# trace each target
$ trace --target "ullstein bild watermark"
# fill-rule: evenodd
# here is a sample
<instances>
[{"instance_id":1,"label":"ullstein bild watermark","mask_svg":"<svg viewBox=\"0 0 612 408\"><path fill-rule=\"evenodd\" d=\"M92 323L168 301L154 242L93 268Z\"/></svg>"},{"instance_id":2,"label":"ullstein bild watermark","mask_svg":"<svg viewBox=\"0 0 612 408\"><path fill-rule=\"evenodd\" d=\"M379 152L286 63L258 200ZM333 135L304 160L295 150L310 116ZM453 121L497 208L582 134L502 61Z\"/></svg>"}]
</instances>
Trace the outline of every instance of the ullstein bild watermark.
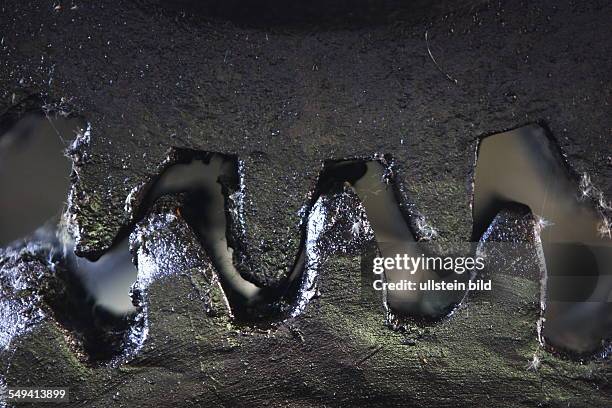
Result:
<instances>
[{"instance_id":1,"label":"ullstein bild watermark","mask_svg":"<svg viewBox=\"0 0 612 408\"><path fill-rule=\"evenodd\" d=\"M478 290L482 291L491 290L491 280L470 280L464 273L482 271L485 267L484 259L480 257L445 257L420 255L415 257L407 254L398 254L390 257L374 257L372 271L376 276L371 286L378 291L384 290L393 291L471 291ZM461 277L461 279L446 280L436 279L438 273L454 273Z\"/></svg>"}]
</instances>

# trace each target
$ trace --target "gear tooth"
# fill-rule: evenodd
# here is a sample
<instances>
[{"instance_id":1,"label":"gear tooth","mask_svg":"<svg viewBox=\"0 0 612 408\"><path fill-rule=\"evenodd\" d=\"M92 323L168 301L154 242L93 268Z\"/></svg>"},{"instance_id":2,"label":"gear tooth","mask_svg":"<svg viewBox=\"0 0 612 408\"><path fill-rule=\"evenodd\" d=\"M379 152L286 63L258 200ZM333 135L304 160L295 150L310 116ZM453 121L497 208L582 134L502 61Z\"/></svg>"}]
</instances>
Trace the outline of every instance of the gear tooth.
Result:
<instances>
[{"instance_id":1,"label":"gear tooth","mask_svg":"<svg viewBox=\"0 0 612 408\"><path fill-rule=\"evenodd\" d=\"M175 160L174 151L166 146L143 146L147 160L136 160L132 155L133 148L122 147L134 138L146 139L128 129L106 126L94 116L82 135L77 135L68 152L73 164L72 181L66 214L69 226L75 238L75 251L78 256L97 257L111 247L117 236L125 232L140 214L146 193L162 171ZM111 137L106 135L125 135L125 137ZM101 167L109 171L100 171Z\"/></svg>"},{"instance_id":2,"label":"gear tooth","mask_svg":"<svg viewBox=\"0 0 612 408\"><path fill-rule=\"evenodd\" d=\"M415 157L413 153L397 150L387 161L390 167L390 175L389 180L393 181L393 185L398 203L403 214L418 241L427 241L438 239L444 242L463 241L468 237L471 226L469 209L465 197L467 188L457 178L456 174L449 175L439 171L439 168L431 168L429 163L423 165L420 158ZM452 229L448 229L447 225L453 225ZM444 200L439 200L442 195Z\"/></svg>"},{"instance_id":3,"label":"gear tooth","mask_svg":"<svg viewBox=\"0 0 612 408\"><path fill-rule=\"evenodd\" d=\"M287 277L296 261L303 234L302 225L305 219L310 202L322 164L294 158L273 158L261 153L252 153L240 159L239 170L240 183L238 192L232 199L232 211L230 211L232 238L237 248L235 262L244 277L255 284L265 287L279 287Z\"/></svg>"},{"instance_id":4,"label":"gear tooth","mask_svg":"<svg viewBox=\"0 0 612 408\"><path fill-rule=\"evenodd\" d=\"M194 232L183 218L179 210L183 204L175 195L159 199L146 218L139 222L130 238L132 250L138 265L138 277L133 290L133 294L139 306L138 314L134 320L122 358L126 360L146 358L146 351L142 357L142 351L149 343L161 348L170 341L180 341L176 338L175 323L184 315L184 321L196 319L201 320L214 313L217 308L223 308L224 297L218 283L218 279L210 259L203 250ZM202 301L204 312L199 317L189 313L189 304L195 300ZM173 295L167 294L170 287Z\"/></svg>"}]
</instances>

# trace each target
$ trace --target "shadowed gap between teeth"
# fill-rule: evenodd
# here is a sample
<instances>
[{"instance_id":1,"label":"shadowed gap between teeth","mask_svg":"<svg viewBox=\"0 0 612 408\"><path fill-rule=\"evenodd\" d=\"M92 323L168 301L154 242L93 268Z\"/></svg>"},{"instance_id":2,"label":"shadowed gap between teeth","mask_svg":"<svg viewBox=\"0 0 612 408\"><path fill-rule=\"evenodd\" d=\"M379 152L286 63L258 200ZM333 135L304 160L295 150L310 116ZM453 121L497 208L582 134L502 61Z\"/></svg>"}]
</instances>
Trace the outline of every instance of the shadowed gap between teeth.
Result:
<instances>
[{"instance_id":1,"label":"shadowed gap between teeth","mask_svg":"<svg viewBox=\"0 0 612 408\"><path fill-rule=\"evenodd\" d=\"M577 176L565 161L559 146L543 126L529 125L517 129L484 137L478 146L474 182L473 211L474 224L473 239L479 239L486 234L495 217L502 211L518 205L534 216L531 225L541 271L540 304L542 317L538 324L539 341L554 351L566 352L579 357L588 356L600 351L605 354L610 348L609 341L612 337L612 254L609 229L610 205L605 198L602 191L593 186L588 175Z\"/></svg>"},{"instance_id":2,"label":"shadowed gap between teeth","mask_svg":"<svg viewBox=\"0 0 612 408\"><path fill-rule=\"evenodd\" d=\"M317 271L305 269L308 256L306 243L310 213L302 229L302 243L293 268L284 285L277 289L260 288L241 277L234 266L232 248L228 243L230 218L227 209L227 199L233 193L238 192L239 166L235 157L202 152L176 150L176 161L170 165L154 180L136 216L136 221L145 216L157 198L167 194L187 193L183 213L209 255L219 273L221 282L230 302L234 315L240 320L260 320L274 316L290 315L295 316L301 312L313 295ZM133 227L134 222L119 234L114 245L95 262L74 255L74 243L71 236L62 235L63 255L58 261L66 271L62 278L78 280L71 287L76 298L82 299L84 307L117 317L117 322L122 322L134 314L135 309L129 296L128 284L134 281L136 273L128 252L127 237ZM383 230L390 227L394 238L414 241L414 237L399 211L393 192L385 178L389 169L384 167L381 161L372 159L333 161L325 162L309 207L314 209L316 202L336 184L348 182L362 200L380 235L389 234ZM420 313L418 309L401 310L393 296L388 296L384 302L400 314L413 312ZM57 316L68 326L86 332L91 330L67 316ZM370 192L381 187L385 192L378 200ZM390 211L399 223L384 222ZM90 317L93 322L97 321L92 310ZM56 307L61 310L61 304L57 303ZM383 210L374 211L377 206Z\"/></svg>"},{"instance_id":3,"label":"shadowed gap between teeth","mask_svg":"<svg viewBox=\"0 0 612 408\"><path fill-rule=\"evenodd\" d=\"M238 175L237 160L233 157L210 153L182 152L182 161L169 166L154 185L144 204L145 209L160 195L189 192L184 210L185 217L200 239L219 273L224 290L230 301L233 312L238 319L256 320L281 314L291 309L288 305L293 304L293 316L302 311L312 295L312 290L305 291L304 285L316 286L316 277L310 276L307 284L304 266L307 255L308 225L302 231L302 246L297 256L294 269L290 272L284 285L273 290L258 287L242 278L233 265L231 245L227 243L228 221L233 221L226 208L228 193L237 191ZM402 214L395 196L393 179L389 177L389 160L377 158L325 162L315 192L311 201L308 220L317 201L329 191L333 184L348 183L362 201L378 242L392 241L415 242L414 221ZM392 293L385 293L385 303L391 315L426 317L435 319L447 315L462 299L465 293L422 295L417 299L404 299ZM483 167L482 156L497 163L500 156L492 152L482 154L492 137L483 139L481 143L476 167L474 201L474 239L480 239L484 231L492 222L495 215L504 208L511 206L512 202L497 199L481 214L479 201L483 199L486 183L478 180ZM556 166L563 167L554 144L534 145L533 132L544 132L542 128L524 127L513 132L515 138L531 133L529 163L536 163L544 157ZM544 326L544 336L551 339L550 344L556 344L562 349L579 352L592 351L593 345L587 347L574 344L569 341L553 340L560 335L554 331L555 322L549 308L543 310L543 315L550 323ZM433 271L419 271L423 276L414 276L415 280L430 279L447 279ZM543 229L547 220L534 209L533 202L530 207L536 216L537 227ZM547 246L548 275L552 275L551 269L553 248ZM561 180L571 186L571 178L568 174L567 169L563 169ZM509 187L509 183L496 180L495 185L503 189ZM548 295L545 278L542 289L543 297ZM387 274L386 279L392 281L399 278ZM559 196L554 199L562 202L568 197ZM571 191L573 187L565 187L565 193ZM574 337L582 334L570 331ZM211 213L205 214L207 206Z\"/></svg>"},{"instance_id":4,"label":"shadowed gap between teeth","mask_svg":"<svg viewBox=\"0 0 612 408\"><path fill-rule=\"evenodd\" d=\"M545 129L529 126L483 139L479 146L474 185L474 237L479 240L498 212L515 202L527 205L535 215L537 234L544 244L546 274L543 278L543 335L553 347L580 354L591 352L609 336L610 302L603 302L601 318L589 319L601 327L576 327L577 322L590 322L582 316L602 301L589 302L589 294L599 290L598 281L586 279L578 287L586 301L554 304L556 294L568 290L558 282L571 274L571 268L563 268L557 260L573 253L573 269L579 264L593 266L583 278L603 275L597 271L597 258L609 257L609 242L604 239L609 232L601 227L609 212L609 205L587 175L581 177L579 183L575 183L555 143L548 138ZM154 182L142 205L141 218L160 195L188 193L183 210L186 219L213 260L234 313L239 319L254 320L281 314L293 317L302 311L312 296L312 287L316 285L316 275L305 276L308 233L308 222L302 230L302 244L293 269L282 287L274 290L258 287L242 278L233 265L232 247L228 242L228 221L232 221L226 206L229 193L238 191L238 163L235 157L201 152L179 151L179 160L168 167ZM90 360L104 360L117 351L118 340L135 310L130 301L127 288L116 300L117 287L127 287L136 274L128 252L127 237L130 227L119 236L115 245L96 262L76 257L70 239L64 241L63 255L55 260L58 265L56 293L64 293L70 302L61 301L59 296L48 298L61 324L77 334ZM324 165L309 207L308 221L318 202L335 184L348 183L362 201L379 243L389 240L415 241L413 220L401 213L395 196L388 158L376 157L367 159L327 161ZM604 243L608 250L601 254L594 254L591 246L567 244L561 250L548 242L555 243L554 234L548 234L557 223L563 228L563 217L555 223L555 210L545 211L545 201L521 190L518 198L503 190L511 185L496 178L488 187L481 174L493 173L482 158L492 161L497 166L500 155L488 148L494 141L502 139L514 141L528 158L527 163L534 166L548 165L561 187L554 187L552 203L571 202L584 213L583 220L591 233L590 240ZM442 317L461 300L461 296L448 299L439 296L407 301L386 293L385 303L391 313L431 317ZM34 112L25 103L0 121L4 126L10 122L14 126L0 138L0 147L6 149L32 131L32 118L23 119ZM105 332L115 333L110 338L99 342L93 339ZM525 179L532 181L545 176L541 169ZM77 316L70 315L72 306L87 311ZM502 149L505 157L517 146L507 146ZM46 228L54 234L56 229L47 226L37 234L42 236ZM49 121L51 128L61 138L57 127ZM107 288L100 288L101 281L112 283ZM115 279L108 279L108 271L115 271ZM493 185L503 193L487 191ZM535 187L530 190L542 192L543 188ZM571 195L576 191L580 192L578 198ZM511 198L499 199L502 194ZM22 120L15 120L22 113Z\"/></svg>"},{"instance_id":5,"label":"shadowed gap between teeth","mask_svg":"<svg viewBox=\"0 0 612 408\"><path fill-rule=\"evenodd\" d=\"M316 203L335 186L346 184L350 186L361 200L378 241L408 242L405 251L414 252L415 234L399 208L388 162L382 157L325 162L312 197L302 232L301 246L292 270L288 272L286 279L280 287L273 289L259 287L243 278L234 266L231 230L228 223L236 220L229 215L229 198L238 191L238 166L236 158L219 154L177 150L175 163L169 165L152 185L141 205L140 217L161 195L186 193L182 213L210 257L217 271L234 316L239 320L248 321L277 320L285 316L295 316L302 312L315 291L318 272L312 266L311 258L330 255L333 249L317 254L309 253L308 242L315 238L308 236L313 217L322 216L316 212L323 209ZM447 314L465 295L461 293L413 296L385 293L384 304L394 315L438 318ZM414 279L449 279L448 273L445 277L437 273L420 270ZM402 277L389 274L387 280L398 280Z\"/></svg>"},{"instance_id":6,"label":"shadowed gap between teeth","mask_svg":"<svg viewBox=\"0 0 612 408\"><path fill-rule=\"evenodd\" d=\"M75 256L72 238L65 233L61 218L69 188L71 167L66 154L72 139L85 131L86 125L79 117L69 117L40 107L42 102L39 98L32 97L15 106L0 118L0 129L5 131L0 135L0 189L3 193L0 202L0 244L17 254L27 247L27 251L34 251L49 266L49 273L39 282L43 303L48 305L53 316L70 337L72 347L84 362L95 364L100 361L107 361L122 351L124 334L129 324L129 316L135 311L126 288L135 280L136 272L125 241L115 246L95 262Z\"/></svg>"},{"instance_id":7,"label":"shadowed gap between teeth","mask_svg":"<svg viewBox=\"0 0 612 408\"><path fill-rule=\"evenodd\" d=\"M231 234L230 222L236 222L230 215L230 197L239 193L239 167L236 157L219 154L178 150L176 154L178 160L163 171L144 198L141 208L148 209L162 195L183 193L185 196L181 213L197 236L216 269L223 289L229 301L232 314L237 321L253 322L274 321L292 315L297 315L303 309L312 290L305 290L304 285L310 286L314 284L311 270L310 283L305 282L305 264L307 256L304 243L307 235L308 219L302 232L303 240L292 270L288 274L284 283L279 288L262 288L243 278L234 265L234 240ZM338 175L329 174L329 170L324 170L317 187L311 207L324 192ZM141 218L147 210L140 210L137 218Z\"/></svg>"}]
</instances>

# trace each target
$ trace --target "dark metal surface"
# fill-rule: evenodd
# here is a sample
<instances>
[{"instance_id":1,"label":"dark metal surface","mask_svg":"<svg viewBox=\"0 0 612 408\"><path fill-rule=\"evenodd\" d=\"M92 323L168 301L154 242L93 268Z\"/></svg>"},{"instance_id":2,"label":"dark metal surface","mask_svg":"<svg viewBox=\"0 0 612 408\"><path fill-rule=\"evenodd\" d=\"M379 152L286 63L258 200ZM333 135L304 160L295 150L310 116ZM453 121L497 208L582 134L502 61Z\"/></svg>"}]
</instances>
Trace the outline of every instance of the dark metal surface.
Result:
<instances>
[{"instance_id":1,"label":"dark metal surface","mask_svg":"<svg viewBox=\"0 0 612 408\"><path fill-rule=\"evenodd\" d=\"M438 230L441 242L468 241L471 233L470 184L477 138L534 121L548 126L575 171L587 173L608 198L612 193L611 135L612 7L609 2L480 2L386 5L379 12L348 18L340 5L327 20L311 9L308 19L282 18L295 10L283 8L268 21L258 13L226 11L207 1L205 9L145 1L4 1L0 6L0 115L0 132L11 127L24 111L36 110L80 116L90 124L90 136L80 138L73 148L73 188L68 210L79 253L95 259L129 231L148 188L180 148L221 153L238 158L241 181L229 214L237 266L244 277L265 288L279 286L295 264L322 165L327 160L389 155L406 215L421 213ZM197 265L148 288L151 340L134 361L120 367L90 367L77 358L67 345L69 337L50 318L17 341L3 365L10 365L6 381L70 386L75 405L92 406L258 405L487 406L608 406L610 401L610 360L595 360L582 364L547 353L538 372L525 369L536 347L538 278L505 277L494 292L472 300L450 320L410 332L393 332L383 325L383 310L363 304L347 290L360 267L355 253L330 259L319 278L321 295L309 305L306 314L269 332L232 326L215 284L203 307L197 287L206 287L210 264ZM4 272L45 268L23 254L2 255ZM415 347L401 343L407 338L418 338ZM186 243L191 237L163 238Z\"/></svg>"}]
</instances>

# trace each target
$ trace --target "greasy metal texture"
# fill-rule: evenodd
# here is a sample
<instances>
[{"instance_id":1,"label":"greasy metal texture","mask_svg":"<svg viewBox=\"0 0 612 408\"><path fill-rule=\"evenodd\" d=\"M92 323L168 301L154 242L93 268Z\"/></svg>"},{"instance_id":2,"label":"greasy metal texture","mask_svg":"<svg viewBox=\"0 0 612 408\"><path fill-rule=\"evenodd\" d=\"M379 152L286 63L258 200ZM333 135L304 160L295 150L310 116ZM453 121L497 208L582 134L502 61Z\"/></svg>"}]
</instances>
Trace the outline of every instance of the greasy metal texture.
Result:
<instances>
[{"instance_id":1,"label":"greasy metal texture","mask_svg":"<svg viewBox=\"0 0 612 408\"><path fill-rule=\"evenodd\" d=\"M65 2L5 0L0 6L0 134L30 109L81 115L90 125L72 145L74 187L68 204L80 255L100 256L130 223L148 185L170 163L173 149L188 148L237 156L241 177L231 218L241 274L261 286L277 286L292 269L309 215L318 175L324 160L391 155L401 203L407 214L421 212L443 241L469 240L472 225L469 200L476 139L529 122L545 122L578 173L587 173L606 197L612 196L612 158L609 145L612 50L609 2L463 2L455 8L438 1L430 8L410 4L353 20L332 12L333 21L251 21L248 17L226 20L232 10L209 17L194 6L184 13L162 1L127 1ZM220 406L275 404L306 407L326 400L330 405L503 406L609 406L611 390L610 360L594 359L583 364L549 353L538 353L539 281L535 276L501 275L493 292L474 296L449 319L425 327L409 326L396 332L385 327L381 299L364 302L358 289L360 265L357 252L328 258L319 268L318 291L300 316L268 331L234 325L205 255L202 264L152 282L147 288L148 339L133 360L118 368L83 364L70 346L70 334L39 314L34 291L22 291L12 278L2 282L2 311L19 311L32 323L1 357L7 384L27 386L55 383L70 386L74 406ZM2 255L3 277L47 275L44 261L22 254ZM185 243L192 241L177 211L168 211ZM174 251L155 256L180 256L183 250L170 238ZM156 259L159 265L182 265L170 259Z\"/></svg>"},{"instance_id":2,"label":"greasy metal texture","mask_svg":"<svg viewBox=\"0 0 612 408\"><path fill-rule=\"evenodd\" d=\"M226 300L208 260L199 250L196 239L170 201L155 208L133 236L139 269L138 288L145 294L136 296L146 302L143 316L130 337L133 342L126 352L124 365L91 367L81 364L66 345L63 334L51 320L40 321L11 345L10 354L3 363L6 383L30 386L50 380L71 386L72 406L234 406L261 405L308 407L325 400L329 405L384 406L532 406L539 403L551 406L571 405L608 406L610 369L607 361L597 360L582 364L542 352L534 323L538 315L539 284L537 271L525 264L524 274L515 274L516 267L497 275L493 292L474 295L453 317L430 327L409 326L395 332L382 325L383 308L380 297L364 297L360 287L359 256L374 236L367 226L355 235L354 222L363 218L364 210L350 191L322 197L321 231L313 245L316 249L338 244L340 237L353 236L352 245L335 247L336 256L320 256L317 292L300 316L266 330L236 326L229 317ZM356 212L346 217L341 216L348 207ZM503 231L514 231L500 224Z\"/></svg>"},{"instance_id":3,"label":"greasy metal texture","mask_svg":"<svg viewBox=\"0 0 612 408\"><path fill-rule=\"evenodd\" d=\"M300 207L306 203L324 159L367 156L387 152L395 157L402 186L445 238L468 237L470 217L464 192L472 156L468 146L478 137L531 121L546 120L579 171L599 169L594 182L606 188L610 179L609 152L593 146L607 146L610 127L608 74L610 70L609 4L593 2L589 5L505 4L465 4L456 12L431 17L432 25L405 10L373 24L341 23L331 24L271 25L259 28L206 19L204 15L175 13L155 4L108 1L83 4L17 1L2 2L2 59L0 75L0 111L5 111L25 97L42 91L47 107L78 112L91 123L92 137L80 169L72 210L78 223L79 253L100 254L130 217L124 210L127 195L155 175L171 147L186 147L238 155L244 166L244 214L246 229L241 239L246 260L240 270L257 284L276 285L292 266L299 242ZM431 62L427 47L457 82L448 81Z\"/></svg>"}]
</instances>

